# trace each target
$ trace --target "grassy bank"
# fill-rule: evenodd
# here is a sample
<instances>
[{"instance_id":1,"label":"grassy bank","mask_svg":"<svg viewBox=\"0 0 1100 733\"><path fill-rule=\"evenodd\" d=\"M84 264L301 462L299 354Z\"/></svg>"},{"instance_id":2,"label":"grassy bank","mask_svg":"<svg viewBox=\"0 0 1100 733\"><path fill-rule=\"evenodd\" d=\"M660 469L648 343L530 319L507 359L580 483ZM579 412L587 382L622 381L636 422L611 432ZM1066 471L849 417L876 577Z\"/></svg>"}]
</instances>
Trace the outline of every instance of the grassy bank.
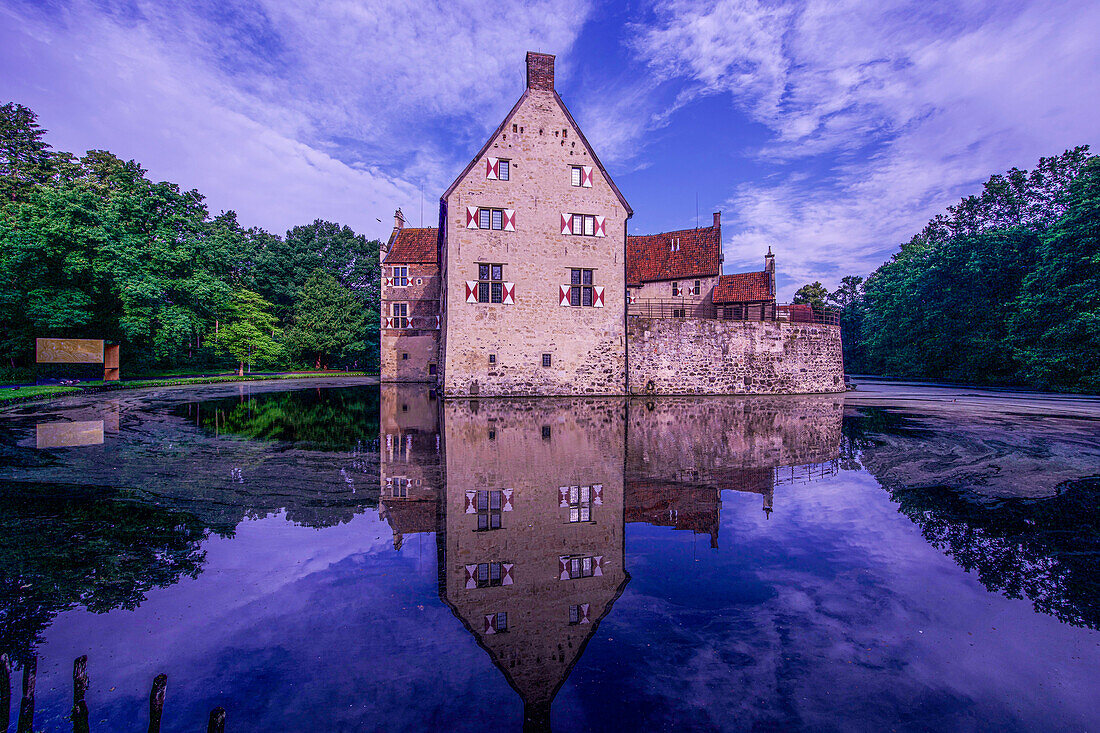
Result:
<instances>
[{"instance_id":1,"label":"grassy bank","mask_svg":"<svg viewBox=\"0 0 1100 733\"><path fill-rule=\"evenodd\" d=\"M41 386L0 387L0 406L39 400L45 400L82 393L110 392L120 390L147 387L176 386L232 382L261 381L328 377L357 377L378 376L360 372L306 372L264 375L253 375L237 376L236 374L198 377L167 377L129 380L105 383L97 381L82 383L78 386L45 385Z\"/></svg>"}]
</instances>

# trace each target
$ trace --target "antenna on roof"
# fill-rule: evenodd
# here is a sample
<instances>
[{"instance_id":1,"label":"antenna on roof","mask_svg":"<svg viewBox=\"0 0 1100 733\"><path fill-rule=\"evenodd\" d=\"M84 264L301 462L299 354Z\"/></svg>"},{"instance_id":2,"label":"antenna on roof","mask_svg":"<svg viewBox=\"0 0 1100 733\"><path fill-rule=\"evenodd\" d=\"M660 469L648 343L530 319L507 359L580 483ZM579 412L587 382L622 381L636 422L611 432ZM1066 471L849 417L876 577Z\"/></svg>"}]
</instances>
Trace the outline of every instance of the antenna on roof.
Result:
<instances>
[{"instance_id":1,"label":"antenna on roof","mask_svg":"<svg viewBox=\"0 0 1100 733\"><path fill-rule=\"evenodd\" d=\"M421 184L420 191L420 227L423 228L423 184Z\"/></svg>"},{"instance_id":2,"label":"antenna on roof","mask_svg":"<svg viewBox=\"0 0 1100 733\"><path fill-rule=\"evenodd\" d=\"M696 192L696 227L694 228L698 229L699 227L699 215L698 196L698 192Z\"/></svg>"}]
</instances>

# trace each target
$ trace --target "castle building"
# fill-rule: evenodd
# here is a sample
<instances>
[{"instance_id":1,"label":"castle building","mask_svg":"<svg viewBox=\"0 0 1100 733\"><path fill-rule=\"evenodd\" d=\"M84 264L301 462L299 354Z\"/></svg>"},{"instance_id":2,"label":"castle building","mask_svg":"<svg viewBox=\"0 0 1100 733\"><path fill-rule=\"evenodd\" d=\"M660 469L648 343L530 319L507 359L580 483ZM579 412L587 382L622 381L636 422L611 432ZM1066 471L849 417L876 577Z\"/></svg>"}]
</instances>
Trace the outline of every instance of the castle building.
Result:
<instances>
[{"instance_id":1,"label":"castle building","mask_svg":"<svg viewBox=\"0 0 1100 733\"><path fill-rule=\"evenodd\" d=\"M627 273L628 303L639 303L643 301L678 299L684 307L697 311L712 303L712 294L719 280L723 258L721 243L721 212L714 212L712 226L650 235L628 235L627 240Z\"/></svg>"},{"instance_id":2,"label":"castle building","mask_svg":"<svg viewBox=\"0 0 1100 733\"><path fill-rule=\"evenodd\" d=\"M528 52L526 90L484 146L442 196L440 216L443 318L441 383L444 396L551 394L626 394L626 353L624 311L626 221L633 213L554 88L554 56Z\"/></svg>"},{"instance_id":3,"label":"castle building","mask_svg":"<svg viewBox=\"0 0 1100 733\"><path fill-rule=\"evenodd\" d=\"M440 199L439 228L407 228L399 209L383 261L381 316L381 380L437 384L444 398L655 394L803 393L844 390L839 326L818 314L776 305L775 260L769 248L763 272L722 275L721 212L714 212L712 225L650 235L627 235L632 210L554 88L554 56L530 52L526 58L526 88L509 113Z\"/></svg>"},{"instance_id":4,"label":"castle building","mask_svg":"<svg viewBox=\"0 0 1100 733\"><path fill-rule=\"evenodd\" d=\"M402 213L399 208L395 213L394 229L383 251L380 303L381 326L380 341L380 372L386 381L403 382L436 382L439 361L440 307L439 244L439 230L432 228L407 228Z\"/></svg>"}]
</instances>

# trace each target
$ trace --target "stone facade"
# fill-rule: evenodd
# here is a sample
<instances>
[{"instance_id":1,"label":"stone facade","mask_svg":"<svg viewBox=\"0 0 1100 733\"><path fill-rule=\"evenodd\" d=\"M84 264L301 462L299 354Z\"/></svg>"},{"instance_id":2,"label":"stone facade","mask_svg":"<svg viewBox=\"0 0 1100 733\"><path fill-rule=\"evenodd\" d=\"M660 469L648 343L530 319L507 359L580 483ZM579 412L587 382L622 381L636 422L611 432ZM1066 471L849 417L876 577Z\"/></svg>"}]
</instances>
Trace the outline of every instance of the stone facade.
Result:
<instances>
[{"instance_id":1,"label":"stone facade","mask_svg":"<svg viewBox=\"0 0 1100 733\"><path fill-rule=\"evenodd\" d=\"M625 223L631 212L552 86L553 57L528 53L529 87L491 139L441 199L443 309L442 384L444 396L624 394L626 373L625 304ZM570 285L572 269L591 270L593 287L600 289L593 306L562 306L561 287ZM493 293L496 302L476 302L481 265L499 265L503 298ZM563 234L563 218L575 214L597 216L590 234ZM492 209L494 217L504 217L503 227L477 228L480 209ZM573 166L581 166L589 185L573 186ZM502 180L495 162L507 160L508 180ZM471 303L469 284L474 282L475 294Z\"/></svg>"},{"instance_id":2,"label":"stone facade","mask_svg":"<svg viewBox=\"0 0 1100 733\"><path fill-rule=\"evenodd\" d=\"M380 376L383 381L436 383L439 361L440 322L440 274L438 262L438 230L431 228L406 228L400 209L395 214L395 228L383 252L381 289Z\"/></svg>"},{"instance_id":3,"label":"stone facade","mask_svg":"<svg viewBox=\"0 0 1100 733\"><path fill-rule=\"evenodd\" d=\"M628 382L631 394L798 394L843 392L845 388L839 326L819 324L691 319L655 319L632 316L628 320L628 340L630 347Z\"/></svg>"}]
</instances>

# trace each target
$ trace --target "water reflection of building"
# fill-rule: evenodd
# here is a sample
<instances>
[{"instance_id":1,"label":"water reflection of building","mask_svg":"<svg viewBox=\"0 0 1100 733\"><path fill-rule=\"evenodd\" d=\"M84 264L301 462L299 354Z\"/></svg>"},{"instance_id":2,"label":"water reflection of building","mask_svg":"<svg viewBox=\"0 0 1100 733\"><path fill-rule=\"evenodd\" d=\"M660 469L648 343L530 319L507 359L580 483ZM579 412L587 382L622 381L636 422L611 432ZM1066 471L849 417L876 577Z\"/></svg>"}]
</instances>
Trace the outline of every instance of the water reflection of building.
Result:
<instances>
[{"instance_id":1,"label":"water reflection of building","mask_svg":"<svg viewBox=\"0 0 1100 733\"><path fill-rule=\"evenodd\" d=\"M709 536L712 546L717 546L722 491L727 490L760 494L763 511L769 515L774 509L776 487L808 482L837 472L842 420L842 402L830 396L770 398L667 398L648 401L632 400L629 405L625 492L626 520L682 529Z\"/></svg>"},{"instance_id":2,"label":"water reflection of building","mask_svg":"<svg viewBox=\"0 0 1100 733\"><path fill-rule=\"evenodd\" d=\"M549 728L550 706L595 631L629 581L624 554L625 521L639 522L708 534L717 545L722 490L758 493L767 513L787 485L835 472L841 433L841 404L832 397L661 399L649 402L614 399L539 399L436 402L422 386L383 386L381 425L382 514L394 530L395 546L410 532L437 532L440 595L523 699L528 728Z\"/></svg>"},{"instance_id":3,"label":"water reflection of building","mask_svg":"<svg viewBox=\"0 0 1100 733\"><path fill-rule=\"evenodd\" d=\"M524 701L526 725L535 728L548 727L551 703L598 626L629 580L624 566L623 507L624 402L620 400L543 400L445 403L444 428L446 451L446 530L440 534L440 593Z\"/></svg>"},{"instance_id":4,"label":"water reflection of building","mask_svg":"<svg viewBox=\"0 0 1100 733\"><path fill-rule=\"evenodd\" d=\"M380 485L379 514L392 528L395 548L400 548L406 535L422 532L435 532L439 521L441 486L441 437L439 427L439 403L433 391L425 385L408 384L404 385L388 385L382 388L380 398Z\"/></svg>"}]
</instances>

